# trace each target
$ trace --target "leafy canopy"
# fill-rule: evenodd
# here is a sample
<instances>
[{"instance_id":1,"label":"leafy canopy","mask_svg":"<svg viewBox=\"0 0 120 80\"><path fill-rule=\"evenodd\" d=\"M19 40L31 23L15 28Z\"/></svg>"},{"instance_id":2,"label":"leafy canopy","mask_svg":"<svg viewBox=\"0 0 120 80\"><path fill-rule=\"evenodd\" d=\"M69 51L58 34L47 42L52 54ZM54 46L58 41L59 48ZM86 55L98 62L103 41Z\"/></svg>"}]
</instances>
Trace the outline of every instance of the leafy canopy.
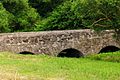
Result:
<instances>
[{"instance_id":1,"label":"leafy canopy","mask_svg":"<svg viewBox=\"0 0 120 80\"><path fill-rule=\"evenodd\" d=\"M120 29L120 0L0 0L0 32L6 32L25 31L30 31L57 30L76 29L93 29L98 30L113 29L117 31L119 31Z\"/></svg>"}]
</instances>

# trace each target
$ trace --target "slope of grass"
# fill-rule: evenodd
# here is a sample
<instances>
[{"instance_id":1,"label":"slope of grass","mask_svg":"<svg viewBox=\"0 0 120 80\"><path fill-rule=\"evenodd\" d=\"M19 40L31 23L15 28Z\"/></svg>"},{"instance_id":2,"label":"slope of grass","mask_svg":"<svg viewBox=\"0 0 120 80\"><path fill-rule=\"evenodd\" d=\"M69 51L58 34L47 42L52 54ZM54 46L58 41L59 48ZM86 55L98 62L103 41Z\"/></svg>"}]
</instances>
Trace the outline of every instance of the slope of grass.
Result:
<instances>
[{"instance_id":1,"label":"slope of grass","mask_svg":"<svg viewBox=\"0 0 120 80\"><path fill-rule=\"evenodd\" d=\"M60 58L48 56L34 55L22 55L14 54L6 52L2 52L4 53L0 53L0 80L120 80L120 63L109 62L103 61L94 60L87 58Z\"/></svg>"},{"instance_id":2,"label":"slope of grass","mask_svg":"<svg viewBox=\"0 0 120 80\"><path fill-rule=\"evenodd\" d=\"M120 64L120 51L116 51L118 52L114 52L102 53L98 54L90 55L85 58L88 58L94 60L99 60L113 62L119 62Z\"/></svg>"}]
</instances>

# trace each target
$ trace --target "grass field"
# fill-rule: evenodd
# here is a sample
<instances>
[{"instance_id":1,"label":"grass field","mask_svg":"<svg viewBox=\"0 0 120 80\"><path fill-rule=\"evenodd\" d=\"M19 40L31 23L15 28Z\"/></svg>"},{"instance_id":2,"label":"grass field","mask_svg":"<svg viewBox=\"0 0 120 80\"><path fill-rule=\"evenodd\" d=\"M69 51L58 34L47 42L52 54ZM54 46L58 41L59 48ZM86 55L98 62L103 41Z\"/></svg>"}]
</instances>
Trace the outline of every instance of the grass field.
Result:
<instances>
[{"instance_id":1,"label":"grass field","mask_svg":"<svg viewBox=\"0 0 120 80\"><path fill-rule=\"evenodd\" d=\"M23 55L10 53L6 52L2 52L1 54L0 52L0 80L120 80L120 61L119 63L120 57L120 52L110 53L107 54L109 55L103 54L93 56L89 56L85 58L61 58L48 56L38 55ZM116 58L117 56L117 60L116 62ZM112 54L112 58L111 56Z\"/></svg>"}]
</instances>

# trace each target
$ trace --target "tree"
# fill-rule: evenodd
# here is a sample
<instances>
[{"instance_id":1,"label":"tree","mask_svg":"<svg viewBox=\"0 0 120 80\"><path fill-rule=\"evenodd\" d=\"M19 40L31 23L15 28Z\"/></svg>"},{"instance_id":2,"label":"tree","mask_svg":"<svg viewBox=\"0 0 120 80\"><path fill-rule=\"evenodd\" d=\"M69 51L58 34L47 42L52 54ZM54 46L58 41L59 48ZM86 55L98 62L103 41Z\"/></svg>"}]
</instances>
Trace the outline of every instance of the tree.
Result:
<instances>
[{"instance_id":1,"label":"tree","mask_svg":"<svg viewBox=\"0 0 120 80\"><path fill-rule=\"evenodd\" d=\"M75 5L71 5L73 4L72 0L68 1L67 1L60 5L53 11L49 17L43 20L40 24L39 26L38 24L38 30L59 30L72 29L76 29L85 28L82 24L82 20L80 15L79 12L76 11L76 9Z\"/></svg>"},{"instance_id":2,"label":"tree","mask_svg":"<svg viewBox=\"0 0 120 80\"><path fill-rule=\"evenodd\" d=\"M12 14L14 15L14 21L13 21L11 30L14 32L15 31L34 31L34 29L36 26L36 24L40 22L40 17L38 13L37 13L35 9L30 6L29 7L28 0L2 0L2 1L4 8Z\"/></svg>"},{"instance_id":3,"label":"tree","mask_svg":"<svg viewBox=\"0 0 120 80\"><path fill-rule=\"evenodd\" d=\"M10 32L11 30L10 29L12 21L13 15L11 14L7 11L5 9L2 4L1 2L0 5L0 33L3 32Z\"/></svg>"},{"instance_id":4,"label":"tree","mask_svg":"<svg viewBox=\"0 0 120 80\"><path fill-rule=\"evenodd\" d=\"M82 12L83 25L93 29L99 30L112 29L116 30L120 30L120 26L119 28L120 24L120 1L118 0L103 0L105 1L101 0L86 0L86 1L85 5L84 5L80 7L84 9L80 11Z\"/></svg>"},{"instance_id":5,"label":"tree","mask_svg":"<svg viewBox=\"0 0 120 80\"><path fill-rule=\"evenodd\" d=\"M63 2L67 0L29 0L29 2L30 6L31 6L36 9L37 9L37 13L38 12L40 16L45 17L47 17L50 12L51 12L59 5Z\"/></svg>"},{"instance_id":6,"label":"tree","mask_svg":"<svg viewBox=\"0 0 120 80\"><path fill-rule=\"evenodd\" d=\"M6 31L13 31L11 32L18 31L22 31L47 30L56 30L75 29L93 29L98 30L113 29L118 32L119 30L120 32L120 0L79 0L2 0L0 1L1 5L0 15L2 15L1 18L1 28L5 29L6 28ZM3 20L5 24L5 26L9 26L9 28L3 26ZM6 16L3 16L4 15Z\"/></svg>"},{"instance_id":7,"label":"tree","mask_svg":"<svg viewBox=\"0 0 120 80\"><path fill-rule=\"evenodd\" d=\"M43 22L39 25L38 26L39 30L49 30L66 29L79 29L83 28L81 29L87 28L98 30L113 29L118 30L116 31L120 30L120 1L118 0L87 0L70 0L66 1L55 9L53 11L49 17L42 21Z\"/></svg>"}]
</instances>

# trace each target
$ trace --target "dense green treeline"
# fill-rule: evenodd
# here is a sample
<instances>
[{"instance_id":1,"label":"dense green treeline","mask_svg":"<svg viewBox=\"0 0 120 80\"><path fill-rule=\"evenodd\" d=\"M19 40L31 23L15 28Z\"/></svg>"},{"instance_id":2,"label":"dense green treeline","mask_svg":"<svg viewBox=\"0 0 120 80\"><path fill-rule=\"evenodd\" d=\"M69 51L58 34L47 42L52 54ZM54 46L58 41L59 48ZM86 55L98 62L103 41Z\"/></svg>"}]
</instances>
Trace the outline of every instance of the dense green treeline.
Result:
<instances>
[{"instance_id":1,"label":"dense green treeline","mask_svg":"<svg viewBox=\"0 0 120 80\"><path fill-rule=\"evenodd\" d=\"M7 32L26 31L35 31L52 30L56 30L75 29L90 29L88 28L99 30L107 29L111 29L120 30L120 0L79 0L0 0L0 32Z\"/></svg>"}]
</instances>

